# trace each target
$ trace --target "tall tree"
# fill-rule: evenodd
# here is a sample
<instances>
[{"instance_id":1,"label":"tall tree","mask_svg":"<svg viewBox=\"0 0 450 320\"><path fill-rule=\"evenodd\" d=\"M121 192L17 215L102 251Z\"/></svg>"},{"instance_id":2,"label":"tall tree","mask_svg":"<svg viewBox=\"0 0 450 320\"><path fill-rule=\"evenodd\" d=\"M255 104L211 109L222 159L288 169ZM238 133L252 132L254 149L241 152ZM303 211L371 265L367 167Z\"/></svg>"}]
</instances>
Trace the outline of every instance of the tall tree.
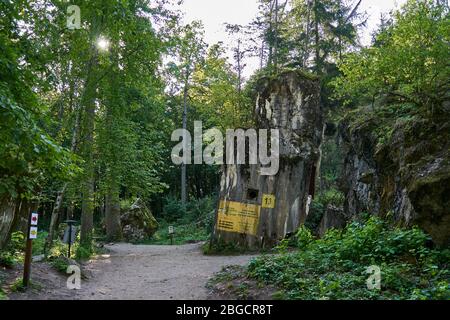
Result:
<instances>
[{"instance_id":1,"label":"tall tree","mask_svg":"<svg viewBox=\"0 0 450 320\"><path fill-rule=\"evenodd\" d=\"M64 181L74 172L73 157L67 150L58 145L57 141L51 138L46 129L51 126L52 121L46 114L48 100L46 99L51 83L49 63L53 57L51 49L52 45L48 40L55 30L52 23L46 28L44 23L49 4L45 3L33 4L26 1L17 1L13 3L3 1L0 5L0 45L2 53L0 60L0 105L2 110L0 114L0 154L2 160L0 166L0 207L2 218L0 224L0 249L8 239L16 220L27 219L14 212L15 208L27 201L38 201L42 199L41 195L46 183L53 180Z\"/></svg>"},{"instance_id":2,"label":"tall tree","mask_svg":"<svg viewBox=\"0 0 450 320\"><path fill-rule=\"evenodd\" d=\"M182 84L182 98L183 96L182 128L187 130L188 116L188 109L190 85L193 72L198 64L202 62L206 46L203 40L203 27L201 23L197 21L195 21L190 24L180 27L177 34L179 35L175 52L176 61L169 64L170 70L176 81L180 81ZM186 164L181 164L181 201L184 206L187 200L187 172ZM185 145L183 150L187 150L187 145ZM187 142L185 138L182 141Z\"/></svg>"},{"instance_id":3,"label":"tall tree","mask_svg":"<svg viewBox=\"0 0 450 320\"><path fill-rule=\"evenodd\" d=\"M365 22L365 17L359 10L361 0L353 1L340 0L336 1L326 0L291 0L287 1L261 0L260 15L253 25L257 27L263 39L268 52L267 66L277 71L278 65L292 64L313 70L317 73L323 74L327 65L342 57L342 54L358 46L357 40L358 36L357 31Z\"/></svg>"},{"instance_id":4,"label":"tall tree","mask_svg":"<svg viewBox=\"0 0 450 320\"><path fill-rule=\"evenodd\" d=\"M128 0L117 1L79 2L82 14L82 30L60 30L61 24L65 24L65 15L67 4L54 3L58 10L47 11L48 16L54 15L57 22L54 34L46 40L60 44L54 48L58 55L51 60L52 78L56 89L52 94L55 98L55 111L61 119L55 134L83 158L83 173L71 182L60 185L52 215L48 242L51 243L61 210L65 202L71 211L81 203L81 237L84 244L89 245L93 226L93 215L95 208L100 205L101 197L105 198L107 232L110 238L120 238L119 208L120 191L125 189L127 196L140 194L148 195L161 191L163 186L154 172L155 165L161 168L159 144L155 143L155 148L150 149L144 144L140 149L136 146L154 134L152 130L136 129L141 123L134 123L132 118L136 117L139 108L148 108L153 100L155 106L159 104L157 96L161 96L163 88L156 75L157 69L161 62L161 55L165 50L163 43L166 39L165 30L167 21L175 19L164 7L164 1ZM129 101L135 101L135 113L125 113L120 110L127 107ZM164 111L158 106L158 110L150 113L156 117ZM125 177L122 173L131 167L135 169ZM158 24L159 34L155 33L155 24ZM146 61L144 68L141 61Z\"/></svg>"},{"instance_id":5,"label":"tall tree","mask_svg":"<svg viewBox=\"0 0 450 320\"><path fill-rule=\"evenodd\" d=\"M120 2L108 6L108 19L105 19L110 45L107 56L104 60L104 64L110 71L100 84L99 91L100 95L99 100L100 113L99 122L99 136L98 149L101 166L99 192L105 196L105 223L107 239L114 240L121 238L120 212L120 196L121 190L130 193L134 196L147 196L161 191L164 186L159 181L152 171L154 165L158 164L161 171L165 168L160 158L160 151L156 142L151 146L139 146L140 140L149 134L148 130L138 128L147 124L138 119L137 114L144 111L153 115L155 120L158 118L157 112L161 112L158 100L163 88L156 76L161 57L166 45L153 30L152 21L139 13L155 14L148 5L147 1L132 1L128 3ZM118 11L122 13L124 19L113 19ZM132 174L134 179L127 178ZM147 62L143 66L142 61Z\"/></svg>"},{"instance_id":6,"label":"tall tree","mask_svg":"<svg viewBox=\"0 0 450 320\"><path fill-rule=\"evenodd\" d=\"M195 69L192 79L191 92L191 100L197 114L204 123L204 126L208 128L215 127L220 128L225 134L225 130L231 128L240 128L248 126L252 109L242 92L240 92L236 85L239 76L235 69L228 61L223 53L225 50L221 44L217 44L210 47L207 54L204 62Z\"/></svg>"},{"instance_id":7,"label":"tall tree","mask_svg":"<svg viewBox=\"0 0 450 320\"><path fill-rule=\"evenodd\" d=\"M449 77L448 56L448 49L449 35L448 30L449 8L434 1L408 1L401 9L393 14L392 23L381 25L373 46L351 54L347 55L340 65L340 69L343 75L334 81L336 95L347 104L373 103L375 99L387 96L389 101L399 104L412 104L423 115L432 116L445 113L444 101L448 101L448 81Z\"/></svg>"}]
</instances>

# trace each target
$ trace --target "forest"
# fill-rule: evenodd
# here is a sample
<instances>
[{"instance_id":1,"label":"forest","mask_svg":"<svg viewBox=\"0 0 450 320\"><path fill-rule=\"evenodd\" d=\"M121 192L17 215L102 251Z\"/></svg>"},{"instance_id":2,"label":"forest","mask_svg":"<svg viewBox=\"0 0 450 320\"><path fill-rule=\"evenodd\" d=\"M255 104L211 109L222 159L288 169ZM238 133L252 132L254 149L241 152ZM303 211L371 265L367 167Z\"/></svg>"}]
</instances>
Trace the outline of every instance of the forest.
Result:
<instances>
[{"instance_id":1,"label":"forest","mask_svg":"<svg viewBox=\"0 0 450 320\"><path fill-rule=\"evenodd\" d=\"M147 249L158 253L171 248L196 248L199 257L218 260L213 279L203 281L197 299L202 299L205 286L214 298L303 300L366 299L450 300L450 144L449 57L450 25L448 1L410 0L380 18L367 46L361 43L361 34L367 26L368 14L362 8L362 0L256 0L259 9L254 19L245 25L227 23L223 27L231 43L207 43L203 21L185 22L180 5L183 1L151 0L4 0L0 4L0 299L39 299L39 291L46 284L31 274L32 290L25 290L21 278L32 211L39 215L37 238L33 240L33 270L51 270L65 280L67 268L74 264L89 271L88 262L131 249L143 256ZM280 139L280 171L273 177L265 177L253 165L196 162L198 123L201 122L200 141L212 142L206 132L227 138L230 130L280 128L281 136L297 140ZM220 220L230 198L235 210L254 210L260 215L253 232L247 219L244 230L228 232ZM163 297L156 291L122 296L115 292L98 295L90 279L93 298L156 299ZM174 162L176 144L194 156L188 162ZM67 257L67 227L75 224L71 256ZM365 281L377 268L382 271L373 291ZM50 299L67 299L65 284ZM185 134L173 134L181 129L193 134L188 148ZM259 62L249 77L249 60ZM176 299L191 299L179 292L172 295ZM263 205L260 201L275 201L272 207ZM283 121L292 121L292 127L283 127ZM139 272L136 261L130 274Z\"/></svg>"}]
</instances>

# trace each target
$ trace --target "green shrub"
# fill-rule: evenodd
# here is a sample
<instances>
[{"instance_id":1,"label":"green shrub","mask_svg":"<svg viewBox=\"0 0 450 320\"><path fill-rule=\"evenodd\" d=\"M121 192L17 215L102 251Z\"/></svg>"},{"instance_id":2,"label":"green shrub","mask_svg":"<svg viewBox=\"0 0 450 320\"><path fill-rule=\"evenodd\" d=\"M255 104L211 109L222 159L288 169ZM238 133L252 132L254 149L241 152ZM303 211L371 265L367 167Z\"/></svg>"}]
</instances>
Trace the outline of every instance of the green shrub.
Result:
<instances>
[{"instance_id":1,"label":"green shrub","mask_svg":"<svg viewBox=\"0 0 450 320\"><path fill-rule=\"evenodd\" d=\"M95 252L92 244L90 245L80 245L76 247L75 252L75 256L77 260L86 260L90 258L94 253Z\"/></svg>"},{"instance_id":2,"label":"green shrub","mask_svg":"<svg viewBox=\"0 0 450 320\"><path fill-rule=\"evenodd\" d=\"M284 239L282 240L281 240L275 248L274 248L277 253L281 253L282 254L287 253L290 245L290 243L289 239Z\"/></svg>"},{"instance_id":3,"label":"green shrub","mask_svg":"<svg viewBox=\"0 0 450 320\"><path fill-rule=\"evenodd\" d=\"M194 222L186 224L179 224L179 222L173 223L168 223L164 221L160 221L160 227L152 237L143 243L147 244L153 244L166 245L171 243L170 236L168 232L168 226L170 225L174 227L173 244L182 244L202 241L206 241L209 236L209 231L204 225Z\"/></svg>"},{"instance_id":4,"label":"green shrub","mask_svg":"<svg viewBox=\"0 0 450 320\"><path fill-rule=\"evenodd\" d=\"M310 230L304 226L301 226L298 230L296 234L297 246L301 249L306 248L314 239L314 238Z\"/></svg>"},{"instance_id":5,"label":"green shrub","mask_svg":"<svg viewBox=\"0 0 450 320\"><path fill-rule=\"evenodd\" d=\"M340 191L336 189L331 188L319 195L319 197L318 201L326 205L332 205L337 207L341 207L343 205L345 198L344 194Z\"/></svg>"},{"instance_id":6,"label":"green shrub","mask_svg":"<svg viewBox=\"0 0 450 320\"><path fill-rule=\"evenodd\" d=\"M425 246L428 236L418 228L405 229L391 228L379 218L372 217L365 223L352 222L343 230L329 230L323 239L314 240L306 228L300 228L296 236L298 245L302 250L294 252L285 252L280 255L264 255L252 260L247 268L248 276L264 283L274 285L282 289L277 294L288 299L450 299L449 281L450 273L448 266L449 250L431 250ZM366 283L368 276L365 269L372 265L380 266L381 272L381 290L368 290Z\"/></svg>"},{"instance_id":7,"label":"green shrub","mask_svg":"<svg viewBox=\"0 0 450 320\"><path fill-rule=\"evenodd\" d=\"M383 221L375 217L371 217L365 224L354 222L347 226L344 235L341 240L341 245L338 249L338 253L341 259L355 260L368 263L375 261L390 261L403 255L409 255L415 258L420 258L422 254L429 254L430 252L424 245L429 238L425 233L416 227L409 229L399 229L401 228L388 229Z\"/></svg>"},{"instance_id":8,"label":"green shrub","mask_svg":"<svg viewBox=\"0 0 450 320\"><path fill-rule=\"evenodd\" d=\"M8 268L12 268L17 262L17 260L16 256L12 253L8 251L0 251L0 266Z\"/></svg>"},{"instance_id":9,"label":"green shrub","mask_svg":"<svg viewBox=\"0 0 450 320\"><path fill-rule=\"evenodd\" d=\"M67 267L69 266L68 261L68 259L63 256L59 256L51 260L50 264L58 271L62 273L66 273Z\"/></svg>"},{"instance_id":10,"label":"green shrub","mask_svg":"<svg viewBox=\"0 0 450 320\"><path fill-rule=\"evenodd\" d=\"M182 205L181 201L177 199L171 197L167 197L165 200L165 204L163 208L163 219L167 221L168 222L172 222L184 217L186 214L186 207Z\"/></svg>"},{"instance_id":11,"label":"green shrub","mask_svg":"<svg viewBox=\"0 0 450 320\"><path fill-rule=\"evenodd\" d=\"M4 250L0 251L0 266L5 266L3 267L9 268L13 267L17 263L22 262L24 257L25 243L25 235L21 232L15 232L11 234L11 238L7 246Z\"/></svg>"},{"instance_id":12,"label":"green shrub","mask_svg":"<svg viewBox=\"0 0 450 320\"><path fill-rule=\"evenodd\" d=\"M39 231L36 239L33 240L33 244L32 251L33 255L37 255L44 254L44 250L46 239L48 235L48 232L44 231Z\"/></svg>"},{"instance_id":13,"label":"green shrub","mask_svg":"<svg viewBox=\"0 0 450 320\"><path fill-rule=\"evenodd\" d=\"M60 256L68 254L67 253L68 245L64 243L60 240L59 239L55 239L54 241L53 239L52 245L50 249L47 253L47 259L51 260Z\"/></svg>"},{"instance_id":14,"label":"green shrub","mask_svg":"<svg viewBox=\"0 0 450 320\"><path fill-rule=\"evenodd\" d=\"M312 231L316 232L328 205L332 205L336 207L342 207L344 202L345 198L344 194L336 189L332 188L318 194L315 199L311 202L310 209L307 219L305 222L305 226Z\"/></svg>"},{"instance_id":15,"label":"green shrub","mask_svg":"<svg viewBox=\"0 0 450 320\"><path fill-rule=\"evenodd\" d=\"M187 223L201 220L205 220L211 221L212 213L215 209L216 203L216 197L212 196L208 196L200 199L193 199L183 206L180 200L168 196L165 200L165 204L163 208L163 214L162 218L166 221L171 223L176 222L180 222Z\"/></svg>"},{"instance_id":16,"label":"green shrub","mask_svg":"<svg viewBox=\"0 0 450 320\"><path fill-rule=\"evenodd\" d=\"M6 294L2 288L0 288L0 300L6 300L7 298Z\"/></svg>"},{"instance_id":17,"label":"green shrub","mask_svg":"<svg viewBox=\"0 0 450 320\"><path fill-rule=\"evenodd\" d=\"M315 200L313 200L310 205L309 212L305 222L304 226L310 230L311 230L317 234L318 229L326 209L326 205L322 203Z\"/></svg>"},{"instance_id":18,"label":"green shrub","mask_svg":"<svg viewBox=\"0 0 450 320\"><path fill-rule=\"evenodd\" d=\"M181 244L200 241L206 241L211 233L214 221L214 213L216 202L215 197L206 197L201 199L194 199L183 206L180 201L172 198L166 198L166 203L163 210L163 218L159 220L160 227L151 238L143 242L149 244L170 244L170 237L168 231L168 226L173 226L175 231L173 236L174 244Z\"/></svg>"},{"instance_id":19,"label":"green shrub","mask_svg":"<svg viewBox=\"0 0 450 320\"><path fill-rule=\"evenodd\" d=\"M10 290L13 292L24 292L26 288L23 284L23 279L22 277L18 277L10 286ZM33 290L38 290L42 289L42 288L41 284L35 282L31 280L30 279L28 286L28 288L35 289Z\"/></svg>"},{"instance_id":20,"label":"green shrub","mask_svg":"<svg viewBox=\"0 0 450 320\"><path fill-rule=\"evenodd\" d=\"M10 288L11 292L21 292L25 291L25 287L23 285L23 280L22 278L18 278L11 284Z\"/></svg>"}]
</instances>

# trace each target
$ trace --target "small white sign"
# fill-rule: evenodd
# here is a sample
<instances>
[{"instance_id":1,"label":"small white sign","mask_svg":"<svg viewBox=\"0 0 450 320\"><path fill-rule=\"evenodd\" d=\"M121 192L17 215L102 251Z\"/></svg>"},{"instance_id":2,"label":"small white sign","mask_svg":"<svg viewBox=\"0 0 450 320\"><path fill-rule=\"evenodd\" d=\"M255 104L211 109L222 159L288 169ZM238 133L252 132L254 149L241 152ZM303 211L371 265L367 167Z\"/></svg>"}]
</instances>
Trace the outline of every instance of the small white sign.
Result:
<instances>
[{"instance_id":1,"label":"small white sign","mask_svg":"<svg viewBox=\"0 0 450 320\"><path fill-rule=\"evenodd\" d=\"M29 239L35 239L37 238L38 228L36 227L30 227L29 235Z\"/></svg>"},{"instance_id":2,"label":"small white sign","mask_svg":"<svg viewBox=\"0 0 450 320\"><path fill-rule=\"evenodd\" d=\"M168 228L169 234L173 234L174 232L174 227L173 226L169 226Z\"/></svg>"},{"instance_id":3,"label":"small white sign","mask_svg":"<svg viewBox=\"0 0 450 320\"><path fill-rule=\"evenodd\" d=\"M33 226L37 226L38 222L38 213L32 213L31 215L31 219L30 224Z\"/></svg>"}]
</instances>

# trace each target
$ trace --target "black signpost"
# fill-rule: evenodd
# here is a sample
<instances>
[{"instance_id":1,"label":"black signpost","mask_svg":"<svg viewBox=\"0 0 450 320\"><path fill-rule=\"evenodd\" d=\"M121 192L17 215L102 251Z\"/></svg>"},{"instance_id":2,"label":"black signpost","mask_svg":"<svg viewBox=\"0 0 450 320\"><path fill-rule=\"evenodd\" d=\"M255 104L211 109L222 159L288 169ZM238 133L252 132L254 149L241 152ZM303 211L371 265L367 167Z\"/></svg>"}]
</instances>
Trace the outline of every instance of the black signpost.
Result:
<instances>
[{"instance_id":1,"label":"black signpost","mask_svg":"<svg viewBox=\"0 0 450 320\"><path fill-rule=\"evenodd\" d=\"M74 242L76 233L74 229L75 229L74 224L78 221L72 220L68 220L64 221L66 222L68 226L65 232L64 238L64 242L68 244L68 253L67 255L69 259L71 255L71 246Z\"/></svg>"}]
</instances>

